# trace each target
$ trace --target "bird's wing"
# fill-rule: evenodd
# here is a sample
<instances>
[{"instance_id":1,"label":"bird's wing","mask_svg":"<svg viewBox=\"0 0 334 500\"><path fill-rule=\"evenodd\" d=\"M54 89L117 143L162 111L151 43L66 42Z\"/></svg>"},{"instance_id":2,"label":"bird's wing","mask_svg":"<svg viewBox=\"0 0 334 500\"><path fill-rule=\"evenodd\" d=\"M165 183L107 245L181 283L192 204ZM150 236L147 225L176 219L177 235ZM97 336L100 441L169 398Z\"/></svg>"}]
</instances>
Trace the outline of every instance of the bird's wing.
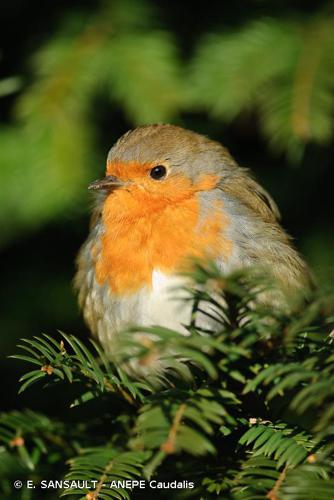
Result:
<instances>
[{"instance_id":1,"label":"bird's wing","mask_svg":"<svg viewBox=\"0 0 334 500\"><path fill-rule=\"evenodd\" d=\"M259 185L247 172L247 170L239 168L237 174L229 177L221 181L220 188L227 194L238 199L246 206L261 217L264 220L270 222L275 222L281 219L280 213L276 204L272 198L263 187Z\"/></svg>"}]
</instances>

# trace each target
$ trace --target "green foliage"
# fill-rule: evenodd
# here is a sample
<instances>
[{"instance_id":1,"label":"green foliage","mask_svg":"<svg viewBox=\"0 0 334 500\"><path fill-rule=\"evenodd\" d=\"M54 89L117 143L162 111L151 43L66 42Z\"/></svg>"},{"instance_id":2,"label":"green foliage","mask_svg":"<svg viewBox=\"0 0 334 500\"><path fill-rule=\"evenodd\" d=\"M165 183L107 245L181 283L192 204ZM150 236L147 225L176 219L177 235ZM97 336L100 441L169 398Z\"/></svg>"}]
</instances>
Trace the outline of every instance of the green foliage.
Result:
<instances>
[{"instance_id":1,"label":"green foliage","mask_svg":"<svg viewBox=\"0 0 334 500\"><path fill-rule=\"evenodd\" d=\"M23 475L41 465L45 459L46 454L50 465L70 457L77 449L75 434L76 430L72 433L68 433L64 424L34 411L28 410L23 411L14 411L0 414L0 441L3 446L0 450L2 458L1 463L8 469L8 473L3 476L9 478L16 468ZM8 450L14 455L10 457L13 463L9 463Z\"/></svg>"},{"instance_id":2,"label":"green foliage","mask_svg":"<svg viewBox=\"0 0 334 500\"><path fill-rule=\"evenodd\" d=\"M63 474L65 461L70 457L67 480L95 480L94 490L66 489L63 495L85 495L89 498L137 498L137 493L125 487L118 488L111 482L124 479L165 480L169 478L192 481L196 487L186 490L186 498L212 498L289 500L311 498L331 499L333 490L333 436L334 424L333 391L334 359L332 334L328 334L333 324L333 301L331 296L316 296L292 315L278 308L272 310L256 302L257 294L270 285L251 274L240 273L224 277L214 266L198 267L195 273L198 286L192 297L200 311L204 301L210 303L212 315L217 318L217 328L205 333L190 325L188 337L158 326L126 332L112 359L107 359L100 347L92 341L90 347L72 335L60 334L59 340L47 335L25 340L20 346L24 353L13 356L34 366L21 379L21 392L42 381L49 392L52 385L74 386L77 394L69 412L81 407L93 405L96 418L82 422L78 415L67 425L31 411L2 414L0 421L0 438L4 445L4 452L16 460L17 466L32 470L36 479L56 462ZM144 375L139 379L130 375L136 363ZM168 491L171 498L183 498L184 491ZM218 300L222 293L226 301Z\"/></svg>"},{"instance_id":3,"label":"green foliage","mask_svg":"<svg viewBox=\"0 0 334 500\"><path fill-rule=\"evenodd\" d=\"M113 481L121 481L125 479L136 479L140 476L143 462L147 454L139 452L120 452L116 449L101 448L86 449L81 455L75 458L70 461L70 471L67 475L67 480L77 480L81 477L86 478L89 473L89 479L96 482L95 494L96 498L107 499L111 498L122 499L130 499L129 492L123 488L110 487ZM62 496L82 494L82 490L73 488L65 491ZM94 464L93 471L91 465Z\"/></svg>"},{"instance_id":4,"label":"green foliage","mask_svg":"<svg viewBox=\"0 0 334 500\"><path fill-rule=\"evenodd\" d=\"M89 181L101 174L107 151L98 151L97 138L99 134L96 102L101 101L107 107L120 109L133 125L156 122L180 122L182 112L207 112L215 119L230 124L242 114L255 117L269 144L275 151L283 151L294 161L301 158L305 145L314 142L325 144L331 140L333 132L333 92L334 52L333 15L326 9L309 19L301 14L293 19L263 17L232 30L222 26L198 38L193 54L182 62L175 35L162 28L153 2L116 0L112 2L104 2L92 13L69 12L56 31L32 57L30 84L23 85L19 77L3 79L0 83L0 95L21 90L17 95L13 120L0 127L1 183L7 187L2 191L0 216L2 244L23 230L35 228L55 217L83 210L87 205L84 194ZM111 135L110 145L118 138Z\"/></svg>"},{"instance_id":5,"label":"green foliage","mask_svg":"<svg viewBox=\"0 0 334 500\"><path fill-rule=\"evenodd\" d=\"M127 395L130 402L135 397L141 398L141 393L138 388L143 384L134 383L130 384L126 375L121 369L114 367L104 354L99 346L92 342L94 353L100 355L100 364L98 364L93 354L75 337L61 332L62 337L67 341L65 349L63 340L58 343L51 337L45 334L41 337L35 337L34 340L21 339L25 343L19 346L30 355L16 355L12 357L38 365L40 369L29 372L21 377L22 384L19 392L21 392L40 379L47 379L51 377L53 382L66 380L70 383L84 382L91 390L81 395L71 404L74 406L98 396L105 391L120 391L123 396ZM129 388L129 394L125 393Z\"/></svg>"},{"instance_id":6,"label":"green foliage","mask_svg":"<svg viewBox=\"0 0 334 500\"><path fill-rule=\"evenodd\" d=\"M2 152L1 176L7 187L1 202L1 219L6 230L0 235L4 241L11 236L11 232L21 230L30 225L38 225L78 204L89 182L97 173L97 167L105 162L105 152L94 155L94 114L93 105L95 97L101 93L114 102L121 103L134 124L167 120L172 120L181 100L181 82L175 46L172 37L165 32L148 27L142 20L145 12L147 21L152 17L149 6L140 2L134 7L132 2L114 2L100 8L95 15L83 19L72 17L64 26L34 57L34 70L35 80L18 99L16 106L16 122L15 126L0 129L0 144ZM4 224L9 219L12 224Z\"/></svg>"},{"instance_id":7,"label":"green foliage","mask_svg":"<svg viewBox=\"0 0 334 500\"><path fill-rule=\"evenodd\" d=\"M227 120L231 120L244 111L255 112L259 119L260 125L270 144L274 149L287 152L292 161L300 159L306 143L313 141L323 143L329 141L333 132L333 89L332 76L334 69L334 50L333 17L326 12L312 19L288 20L267 18L254 22L237 32L226 34L209 35L201 42L193 62L194 103L210 110L212 115Z\"/></svg>"},{"instance_id":8,"label":"green foliage","mask_svg":"<svg viewBox=\"0 0 334 500\"><path fill-rule=\"evenodd\" d=\"M239 442L244 445L248 445L252 443L253 449L253 456L263 455L267 457L273 457L277 462L277 468L279 469L283 466L295 466L304 461L308 453L306 446L312 448L311 436L306 434L304 431L294 433L294 429L289 429L285 423L280 425L278 424L274 427L270 425L256 425L250 428L242 437Z\"/></svg>"}]
</instances>

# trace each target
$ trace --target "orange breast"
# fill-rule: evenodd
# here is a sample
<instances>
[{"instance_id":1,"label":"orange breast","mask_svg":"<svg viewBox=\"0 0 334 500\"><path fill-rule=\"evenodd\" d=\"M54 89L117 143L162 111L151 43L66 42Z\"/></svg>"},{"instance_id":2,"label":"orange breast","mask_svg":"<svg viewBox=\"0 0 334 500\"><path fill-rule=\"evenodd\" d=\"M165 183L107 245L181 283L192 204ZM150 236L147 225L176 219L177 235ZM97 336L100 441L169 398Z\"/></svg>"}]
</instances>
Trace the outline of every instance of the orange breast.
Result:
<instances>
[{"instance_id":1,"label":"orange breast","mask_svg":"<svg viewBox=\"0 0 334 500\"><path fill-rule=\"evenodd\" d=\"M200 203L195 193L188 192L184 197L172 202L165 198L153 197L144 191L119 189L109 195L105 202L102 217L105 230L101 242L101 251L96 261L96 277L99 284L108 282L113 294L132 294L145 285L151 286L152 272L157 269L165 273L175 273L185 268L189 263L190 258L216 258L220 256L227 259L231 252L232 244L224 235L224 230L228 225L228 218L223 212L222 202L217 202L212 213L200 218Z\"/></svg>"}]
</instances>

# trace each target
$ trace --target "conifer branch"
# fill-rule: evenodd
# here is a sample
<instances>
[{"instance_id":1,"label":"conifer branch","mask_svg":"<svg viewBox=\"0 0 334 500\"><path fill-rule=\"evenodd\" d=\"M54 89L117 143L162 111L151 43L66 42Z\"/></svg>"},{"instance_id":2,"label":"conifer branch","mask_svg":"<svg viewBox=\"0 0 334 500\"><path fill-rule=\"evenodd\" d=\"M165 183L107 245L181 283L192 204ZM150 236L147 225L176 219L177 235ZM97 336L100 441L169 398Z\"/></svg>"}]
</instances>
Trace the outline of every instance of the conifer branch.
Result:
<instances>
[{"instance_id":1,"label":"conifer branch","mask_svg":"<svg viewBox=\"0 0 334 500\"><path fill-rule=\"evenodd\" d=\"M38 471L41 463L50 468L48 457L57 449L59 463L70 458L68 480L96 480L94 491L78 489L64 490L63 495L84 495L88 498L108 498L130 499L132 494L129 488L117 487L117 481L125 477L132 479L140 477L157 480L161 477L182 475L186 479L196 483L192 498L208 498L215 494L235 500L250 500L254 498L288 498L292 490L302 498L316 498L315 493L321 488L323 500L332 500L334 449L332 442L333 430L334 344L330 333L334 308L331 301L315 294L310 303L290 316L287 312L267 308L256 301L256 293L263 293L263 286L271 286L254 273L244 272L225 277L214 265L197 267L194 275L201 294L194 294L194 300L210 302L215 316L224 318L212 332L199 332L193 324L187 337L165 328L135 328L136 335L124 333L118 354L120 363L134 362L149 357L152 348L167 364L162 376L139 380L128 375L110 360L95 342L87 345L72 335L61 334L61 342L46 334L20 343L24 353L14 357L31 365L32 369L21 377L22 391L39 382L58 384L76 384L80 393L72 406L109 401L112 413L107 418L107 432L98 418L96 436L105 433L106 438L102 444L95 439L95 434L84 431L91 423L73 422L71 429L63 423L29 413L2 414L0 418L0 439L6 450L6 458L11 458L27 471ZM216 300L219 293L224 294L225 301ZM151 342L142 341L147 334Z\"/></svg>"}]
</instances>

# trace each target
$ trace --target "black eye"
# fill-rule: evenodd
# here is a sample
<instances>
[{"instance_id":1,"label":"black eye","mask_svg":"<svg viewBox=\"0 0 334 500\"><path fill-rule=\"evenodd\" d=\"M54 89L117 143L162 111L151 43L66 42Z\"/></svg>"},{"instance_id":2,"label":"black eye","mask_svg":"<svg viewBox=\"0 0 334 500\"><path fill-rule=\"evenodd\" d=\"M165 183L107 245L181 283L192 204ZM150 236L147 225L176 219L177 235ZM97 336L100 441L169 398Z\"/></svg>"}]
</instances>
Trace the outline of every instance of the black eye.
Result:
<instances>
[{"instance_id":1,"label":"black eye","mask_svg":"<svg viewBox=\"0 0 334 500\"><path fill-rule=\"evenodd\" d=\"M151 169L150 174L151 177L155 180L159 180L166 176L167 170L165 169L167 168L162 165L159 165Z\"/></svg>"}]
</instances>

